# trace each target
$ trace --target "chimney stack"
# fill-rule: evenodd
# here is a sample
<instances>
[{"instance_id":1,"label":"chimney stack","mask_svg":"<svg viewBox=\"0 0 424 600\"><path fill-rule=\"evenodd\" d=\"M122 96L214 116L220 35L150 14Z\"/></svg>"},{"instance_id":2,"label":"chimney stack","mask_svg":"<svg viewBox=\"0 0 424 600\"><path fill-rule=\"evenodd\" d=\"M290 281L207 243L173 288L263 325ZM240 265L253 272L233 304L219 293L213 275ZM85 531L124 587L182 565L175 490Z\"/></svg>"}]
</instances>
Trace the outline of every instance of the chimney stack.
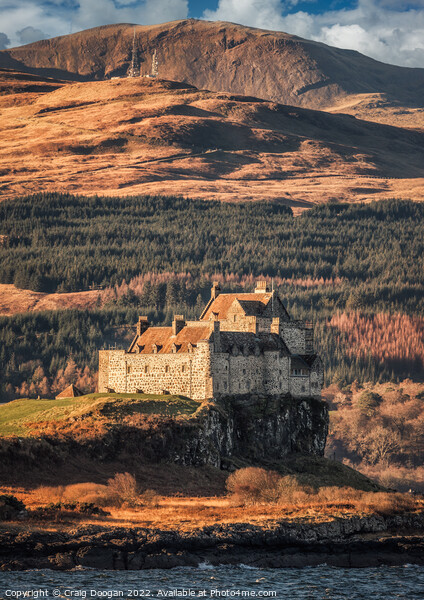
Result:
<instances>
[{"instance_id":1,"label":"chimney stack","mask_svg":"<svg viewBox=\"0 0 424 600\"><path fill-rule=\"evenodd\" d=\"M185 325L185 320L183 315L175 315L172 324L172 335L176 336L184 327Z\"/></svg>"},{"instance_id":2,"label":"chimney stack","mask_svg":"<svg viewBox=\"0 0 424 600\"><path fill-rule=\"evenodd\" d=\"M211 299L214 300L217 298L221 290L219 283L220 282L214 281L213 284L211 291Z\"/></svg>"},{"instance_id":3,"label":"chimney stack","mask_svg":"<svg viewBox=\"0 0 424 600\"><path fill-rule=\"evenodd\" d=\"M220 326L220 322L218 316L219 316L217 312L213 312L211 322L212 322L213 330L214 351L217 352L221 352L221 345Z\"/></svg>"},{"instance_id":4,"label":"chimney stack","mask_svg":"<svg viewBox=\"0 0 424 600\"><path fill-rule=\"evenodd\" d=\"M139 316L139 319L137 325L137 335L140 336L150 327L150 324L147 316Z\"/></svg>"},{"instance_id":5,"label":"chimney stack","mask_svg":"<svg viewBox=\"0 0 424 600\"><path fill-rule=\"evenodd\" d=\"M255 293L266 293L268 290L268 288L266 280L260 280L256 282Z\"/></svg>"},{"instance_id":6,"label":"chimney stack","mask_svg":"<svg viewBox=\"0 0 424 600\"><path fill-rule=\"evenodd\" d=\"M271 333L274 333L280 335L280 318L276 317L275 316L272 320L271 325Z\"/></svg>"}]
</instances>

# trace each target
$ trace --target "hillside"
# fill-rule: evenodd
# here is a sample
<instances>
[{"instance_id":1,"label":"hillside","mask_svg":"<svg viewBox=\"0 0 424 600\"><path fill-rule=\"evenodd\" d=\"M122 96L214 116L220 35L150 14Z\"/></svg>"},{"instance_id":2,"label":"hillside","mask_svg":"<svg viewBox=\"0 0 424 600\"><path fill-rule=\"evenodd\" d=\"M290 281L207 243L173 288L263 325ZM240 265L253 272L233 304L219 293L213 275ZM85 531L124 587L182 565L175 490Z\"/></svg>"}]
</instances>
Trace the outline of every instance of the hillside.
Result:
<instances>
[{"instance_id":1,"label":"hillside","mask_svg":"<svg viewBox=\"0 0 424 600\"><path fill-rule=\"evenodd\" d=\"M0 86L1 151L0 198L40 191L62 191L122 195L149 193L235 201L244 200L279 199L299 211L330 199L353 201L394 197L424 199L424 133L361 121L345 115L338 115L281 105L252 98L200 90L182 83L149 79L117 79L109 81L69 83L51 79L28 79L27 74L1 71Z\"/></svg>"},{"instance_id":2,"label":"hillside","mask_svg":"<svg viewBox=\"0 0 424 600\"><path fill-rule=\"evenodd\" d=\"M273 465L284 474L297 475L302 482L317 487L328 485L346 485L365 490L377 490L378 486L356 471L322 458L327 430L328 417L326 403L311 399L296 400L282 396L278 398L246 397L244 404L232 405L226 398L222 404L211 402L200 403L181 396L134 394L91 394L69 399L21 399L0 405L0 473L3 485L28 485L27 467L32 466L31 480L60 484L81 481L81 464L85 469L84 477L95 477L111 468L146 470L156 464L158 470L168 472L169 464L181 472L181 480L167 483L181 492L192 467L210 469L211 485L223 485L219 469L227 470L230 464L238 467L251 464ZM160 473L150 472L148 485L167 486ZM26 469L22 472L20 468L24 462Z\"/></svg>"},{"instance_id":3,"label":"hillside","mask_svg":"<svg viewBox=\"0 0 424 600\"><path fill-rule=\"evenodd\" d=\"M281 103L312 108L323 108L333 105L342 98L354 94L384 94L389 102L411 107L422 106L424 86L424 70L392 66L374 60L354 51L335 48L281 32L263 30L225 22L211 22L190 19L149 26L135 25L142 73L150 72L152 51L157 48L160 78L186 82L200 88L254 96ZM134 25L128 24L116 24L91 29L69 35L46 40L0 52L0 66L70 80L92 80L124 75L129 65Z\"/></svg>"}]
</instances>

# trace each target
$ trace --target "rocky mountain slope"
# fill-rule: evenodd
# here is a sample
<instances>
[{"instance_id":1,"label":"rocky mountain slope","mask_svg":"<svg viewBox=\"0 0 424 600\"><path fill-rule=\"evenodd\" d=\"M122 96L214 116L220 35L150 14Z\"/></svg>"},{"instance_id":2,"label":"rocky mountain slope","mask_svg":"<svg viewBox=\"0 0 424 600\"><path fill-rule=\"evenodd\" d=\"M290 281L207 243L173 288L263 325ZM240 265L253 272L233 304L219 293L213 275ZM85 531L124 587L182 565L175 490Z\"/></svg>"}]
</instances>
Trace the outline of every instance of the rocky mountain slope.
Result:
<instances>
[{"instance_id":1,"label":"rocky mountain slope","mask_svg":"<svg viewBox=\"0 0 424 600\"><path fill-rule=\"evenodd\" d=\"M150 73L152 51L157 49L160 78L186 82L200 88L253 96L281 103L312 108L325 108L336 104L347 96L362 94L381 94L386 102L394 106L423 107L424 69L399 67L378 62L355 51L338 49L281 32L267 31L224 22L211 22L189 19L150 26L119 24L99 27L65 36L50 39L0 52L0 67L70 80L93 80L125 75L130 61L133 32L135 27L142 73Z\"/></svg>"},{"instance_id":2,"label":"rocky mountain slope","mask_svg":"<svg viewBox=\"0 0 424 600\"><path fill-rule=\"evenodd\" d=\"M83 193L130 195L145 193L175 194L208 199L231 200L279 199L299 210L332 198L349 201L394 197L424 198L424 133L375 124L345 116L281 105L252 98L199 90L187 84L144 78L72 83L4 70L0 75L0 127L2 139L0 181L0 198L40 191L65 191Z\"/></svg>"}]
</instances>

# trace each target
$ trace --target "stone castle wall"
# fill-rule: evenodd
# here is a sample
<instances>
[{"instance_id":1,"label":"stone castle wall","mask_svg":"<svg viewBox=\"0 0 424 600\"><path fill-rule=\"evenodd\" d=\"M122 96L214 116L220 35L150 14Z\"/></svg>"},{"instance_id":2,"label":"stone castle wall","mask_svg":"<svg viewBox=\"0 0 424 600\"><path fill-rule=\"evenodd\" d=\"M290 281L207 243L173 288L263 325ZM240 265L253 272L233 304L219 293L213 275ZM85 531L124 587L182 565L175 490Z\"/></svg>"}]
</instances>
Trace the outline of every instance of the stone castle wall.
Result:
<instances>
[{"instance_id":1,"label":"stone castle wall","mask_svg":"<svg viewBox=\"0 0 424 600\"><path fill-rule=\"evenodd\" d=\"M228 395L259 394L276 395L288 393L296 397L319 397L322 383L322 366L320 362L306 375L290 376L291 362L290 357L280 355L278 351L266 352L258 356L240 354L236 356L228 353L215 353L211 344L203 341L193 353L169 354L139 354L127 353L123 350L100 351L99 360L99 392L106 392L108 388L120 393L136 393L139 389L144 393L160 394L167 392L200 400Z\"/></svg>"},{"instance_id":2,"label":"stone castle wall","mask_svg":"<svg viewBox=\"0 0 424 600\"><path fill-rule=\"evenodd\" d=\"M171 354L141 354L127 353L123 350L100 351L99 362L99 392L106 392L108 388L120 393L136 393L138 389L144 393L161 394L165 392L182 395L195 399L204 399L213 395L210 367L210 350L208 342L199 344L193 353Z\"/></svg>"},{"instance_id":3,"label":"stone castle wall","mask_svg":"<svg viewBox=\"0 0 424 600\"><path fill-rule=\"evenodd\" d=\"M323 379L322 364L319 359L309 368L302 356L309 361L313 361L313 329L302 321L292 321L281 302L277 299L255 315L247 312L246 305L234 300L224 318L218 319L219 312L211 313L210 320L187 322L181 317L173 325L173 337L178 341L178 323L182 322L182 330L187 326L190 339L190 327L198 327L200 322L209 331L207 339L197 340L188 348L186 337L184 349L178 343L166 346L166 351L149 353L139 352L140 345L131 347L131 351L101 351L99 359L99 391L104 392L109 388L122 393L132 393L139 391L146 393L161 394L165 392L182 395L198 400L220 397L226 395L239 396L244 394L291 395L298 398L319 397ZM232 349L221 344L221 332L242 333L240 344L236 339ZM274 346L267 344L265 333L279 335L287 347L279 342L279 350L270 350ZM245 341L247 332L254 338L255 334L261 335L264 341L262 348L255 342L249 346ZM255 310L256 300L250 310ZM292 356L287 357L287 349Z\"/></svg>"}]
</instances>

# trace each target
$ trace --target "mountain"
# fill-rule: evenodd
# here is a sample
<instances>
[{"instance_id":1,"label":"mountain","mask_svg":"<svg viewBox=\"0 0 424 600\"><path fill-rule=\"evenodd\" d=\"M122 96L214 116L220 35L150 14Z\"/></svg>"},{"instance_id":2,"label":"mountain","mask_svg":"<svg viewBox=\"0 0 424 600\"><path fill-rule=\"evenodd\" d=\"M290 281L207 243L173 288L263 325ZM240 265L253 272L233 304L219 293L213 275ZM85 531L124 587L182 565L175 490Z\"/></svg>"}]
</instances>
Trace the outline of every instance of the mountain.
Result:
<instances>
[{"instance_id":1,"label":"mountain","mask_svg":"<svg viewBox=\"0 0 424 600\"><path fill-rule=\"evenodd\" d=\"M73 83L5 70L0 73L0 128L2 143L0 151L0 198L46 190L108 195L131 195L143 193L175 194L208 199L237 200L279 199L299 210L332 199L353 201L393 197L424 199L424 132L402 129L359 120L353 117L282 105L254 98L200 90L187 84L157 79L142 78Z\"/></svg>"},{"instance_id":2,"label":"mountain","mask_svg":"<svg viewBox=\"0 0 424 600\"><path fill-rule=\"evenodd\" d=\"M95 80L125 75L130 61L133 35L135 29L142 72L150 73L152 51L157 50L159 65L159 76L164 79L186 82L198 88L254 96L280 103L319 109L333 107L351 96L377 94L390 106L411 107L423 107L424 87L424 69L399 67L378 62L355 51L339 49L284 33L257 29L224 22L211 22L190 19L151 26L121 24L99 27L65 36L44 40L24 46L0 52L0 67L68 80Z\"/></svg>"}]
</instances>

